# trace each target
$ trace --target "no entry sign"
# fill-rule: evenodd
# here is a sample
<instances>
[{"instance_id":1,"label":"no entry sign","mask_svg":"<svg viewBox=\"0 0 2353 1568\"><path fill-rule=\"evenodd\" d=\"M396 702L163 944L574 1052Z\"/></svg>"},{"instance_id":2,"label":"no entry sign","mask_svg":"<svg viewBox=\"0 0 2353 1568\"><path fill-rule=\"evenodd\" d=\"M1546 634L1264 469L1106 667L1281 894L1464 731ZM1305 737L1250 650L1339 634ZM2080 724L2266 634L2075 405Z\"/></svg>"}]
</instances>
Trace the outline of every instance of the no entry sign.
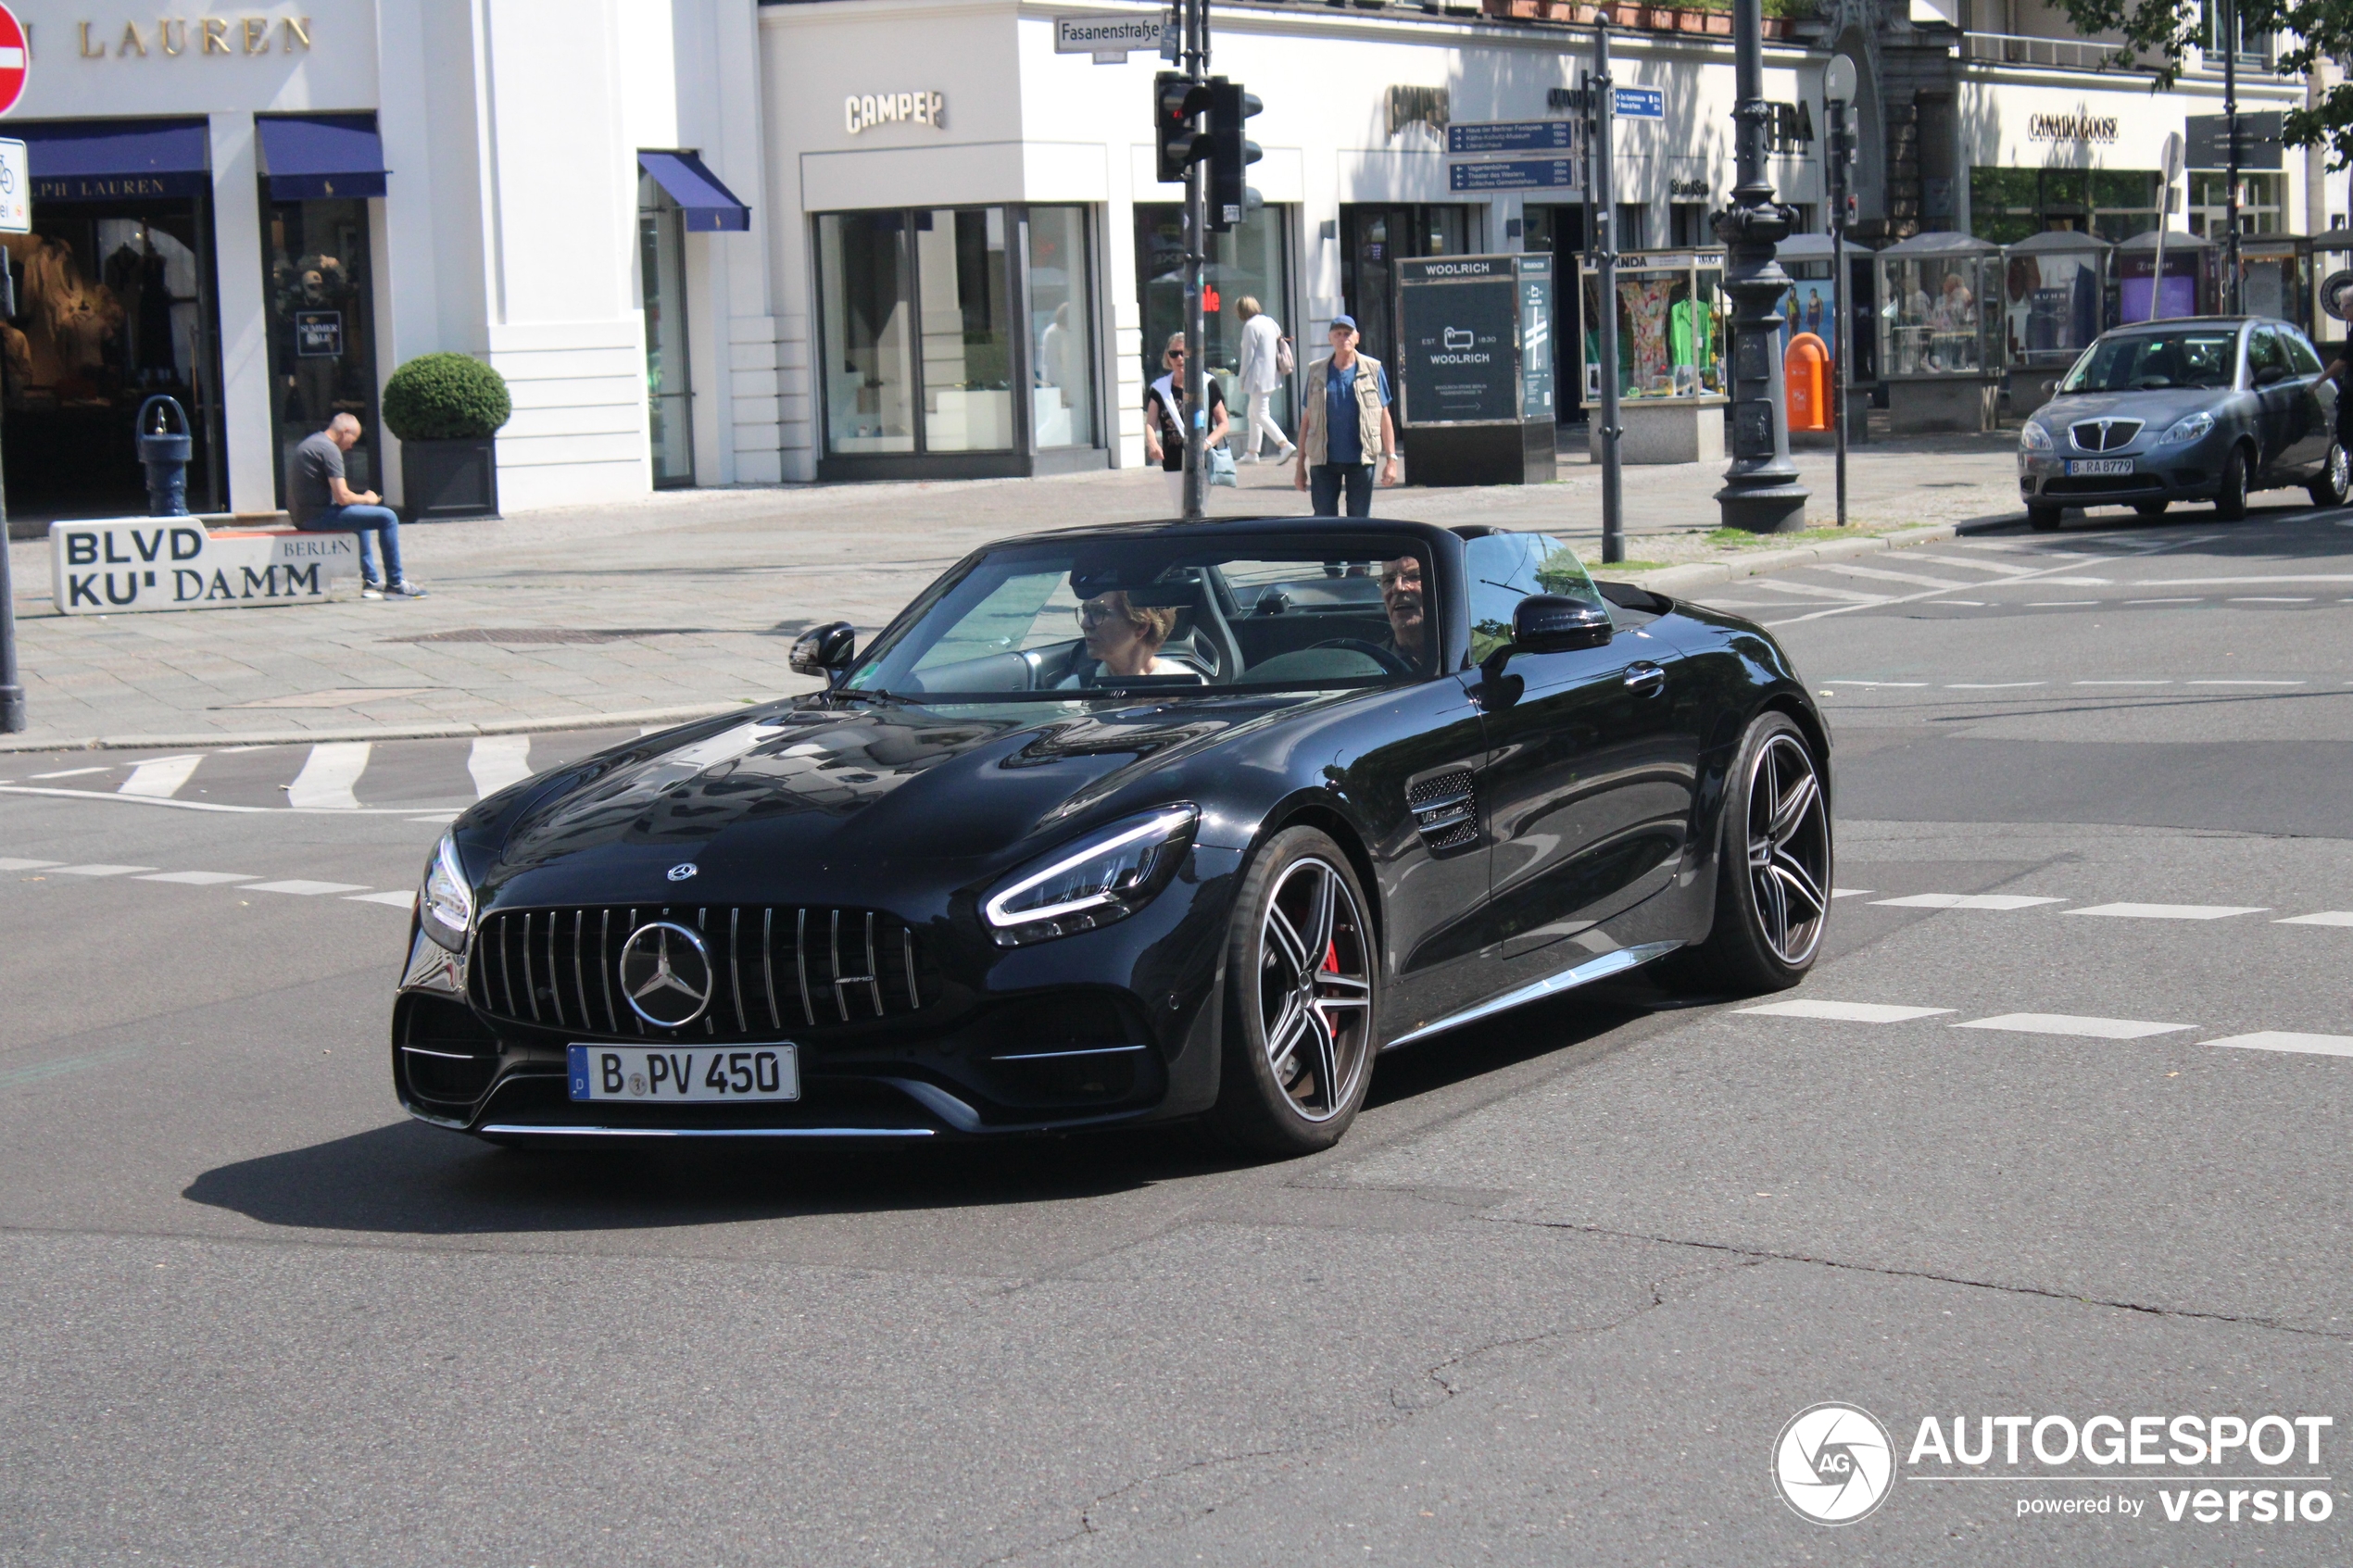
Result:
<instances>
[{"instance_id":1,"label":"no entry sign","mask_svg":"<svg viewBox=\"0 0 2353 1568\"><path fill-rule=\"evenodd\" d=\"M19 101L27 81L30 53L25 30L16 15L4 4L0 4L0 117L11 112Z\"/></svg>"}]
</instances>

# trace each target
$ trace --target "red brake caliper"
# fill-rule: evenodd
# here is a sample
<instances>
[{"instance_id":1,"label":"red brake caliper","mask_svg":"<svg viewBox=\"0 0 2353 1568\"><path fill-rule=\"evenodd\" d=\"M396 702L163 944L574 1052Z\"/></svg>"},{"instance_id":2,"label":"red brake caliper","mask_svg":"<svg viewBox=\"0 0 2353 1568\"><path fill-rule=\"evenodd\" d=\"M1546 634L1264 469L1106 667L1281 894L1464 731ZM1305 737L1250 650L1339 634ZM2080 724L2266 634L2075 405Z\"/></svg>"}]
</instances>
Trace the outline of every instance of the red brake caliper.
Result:
<instances>
[{"instance_id":1,"label":"red brake caliper","mask_svg":"<svg viewBox=\"0 0 2353 1568\"><path fill-rule=\"evenodd\" d=\"M1322 971L1326 972L1338 973L1340 969L1337 955L1336 940L1327 941L1327 951L1321 966Z\"/></svg>"}]
</instances>

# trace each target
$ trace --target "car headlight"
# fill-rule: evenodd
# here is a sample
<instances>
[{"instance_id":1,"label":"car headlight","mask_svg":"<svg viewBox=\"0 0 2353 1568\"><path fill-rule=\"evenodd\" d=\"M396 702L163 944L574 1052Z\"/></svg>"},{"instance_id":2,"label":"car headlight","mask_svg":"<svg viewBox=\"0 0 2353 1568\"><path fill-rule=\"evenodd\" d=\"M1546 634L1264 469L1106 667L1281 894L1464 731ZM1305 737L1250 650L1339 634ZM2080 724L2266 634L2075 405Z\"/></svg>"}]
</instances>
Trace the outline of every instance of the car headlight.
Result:
<instances>
[{"instance_id":1,"label":"car headlight","mask_svg":"<svg viewBox=\"0 0 2353 1568\"><path fill-rule=\"evenodd\" d=\"M2030 420L2023 424L2020 431L2020 443L2021 449L2026 451L2046 453L2053 449L2054 443L2048 432L2036 421Z\"/></svg>"},{"instance_id":2,"label":"car headlight","mask_svg":"<svg viewBox=\"0 0 2353 1568\"><path fill-rule=\"evenodd\" d=\"M982 914L995 942L1007 947L1026 945L1092 929L1121 920L1143 907L1172 880L1187 851L1199 819L1198 809L1189 804L1168 807L1121 822L1032 863L993 889L982 903Z\"/></svg>"},{"instance_id":3,"label":"car headlight","mask_svg":"<svg viewBox=\"0 0 2353 1568\"><path fill-rule=\"evenodd\" d=\"M420 891L417 907L422 929L438 944L453 951L463 951L473 913L473 896L462 869L453 836L446 832L429 861Z\"/></svg>"},{"instance_id":4,"label":"car headlight","mask_svg":"<svg viewBox=\"0 0 2353 1568\"><path fill-rule=\"evenodd\" d=\"M2210 412L2200 412L2184 417L2169 429L2160 439L2158 445L2196 440L2209 433L2214 427L2214 419Z\"/></svg>"}]
</instances>

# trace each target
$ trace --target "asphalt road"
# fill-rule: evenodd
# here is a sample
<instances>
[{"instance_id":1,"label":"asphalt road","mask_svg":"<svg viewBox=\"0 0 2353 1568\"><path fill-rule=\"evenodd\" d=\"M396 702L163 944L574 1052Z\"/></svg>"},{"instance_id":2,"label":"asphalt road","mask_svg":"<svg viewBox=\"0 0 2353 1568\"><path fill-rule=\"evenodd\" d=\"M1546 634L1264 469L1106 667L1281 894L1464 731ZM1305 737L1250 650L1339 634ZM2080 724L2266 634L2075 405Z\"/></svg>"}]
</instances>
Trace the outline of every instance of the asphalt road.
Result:
<instances>
[{"instance_id":1,"label":"asphalt road","mask_svg":"<svg viewBox=\"0 0 2353 1568\"><path fill-rule=\"evenodd\" d=\"M1824 963L1777 1005L1681 1005L1637 979L1383 1060L1370 1107L1339 1150L1283 1165L1233 1166L1176 1133L969 1148L512 1154L405 1121L389 1100L384 1030L409 889L441 821L482 788L608 737L535 736L527 755L460 742L0 761L0 1563L2184 1563L2353 1561L2347 1136L2353 1053L2353 519L2273 509L2248 521L2009 533L1725 587L1720 598L1780 627L1836 725L1842 890ZM2156 1416L2332 1418L2289 1462L2013 1465L1909 1459L1923 1418ZM1886 1424L1899 1463L1883 1507L1839 1530L1806 1523L1775 1493L1775 1438L1800 1410L1850 1400ZM2258 1523L2251 1489L2290 1483L2326 1519Z\"/></svg>"}]
</instances>

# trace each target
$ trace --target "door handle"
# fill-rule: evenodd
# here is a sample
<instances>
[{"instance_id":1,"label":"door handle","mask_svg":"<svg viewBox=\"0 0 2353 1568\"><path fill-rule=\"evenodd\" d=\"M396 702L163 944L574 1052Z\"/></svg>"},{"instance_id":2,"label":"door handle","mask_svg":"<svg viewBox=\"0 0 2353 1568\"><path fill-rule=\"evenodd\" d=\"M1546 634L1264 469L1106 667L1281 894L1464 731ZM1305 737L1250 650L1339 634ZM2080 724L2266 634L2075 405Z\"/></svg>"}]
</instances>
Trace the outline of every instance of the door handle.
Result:
<instances>
[{"instance_id":1,"label":"door handle","mask_svg":"<svg viewBox=\"0 0 2353 1568\"><path fill-rule=\"evenodd\" d=\"M1623 684L1627 689L1644 696L1655 695L1663 690L1666 680L1666 671L1654 663L1639 662L1628 667L1623 678Z\"/></svg>"}]
</instances>

